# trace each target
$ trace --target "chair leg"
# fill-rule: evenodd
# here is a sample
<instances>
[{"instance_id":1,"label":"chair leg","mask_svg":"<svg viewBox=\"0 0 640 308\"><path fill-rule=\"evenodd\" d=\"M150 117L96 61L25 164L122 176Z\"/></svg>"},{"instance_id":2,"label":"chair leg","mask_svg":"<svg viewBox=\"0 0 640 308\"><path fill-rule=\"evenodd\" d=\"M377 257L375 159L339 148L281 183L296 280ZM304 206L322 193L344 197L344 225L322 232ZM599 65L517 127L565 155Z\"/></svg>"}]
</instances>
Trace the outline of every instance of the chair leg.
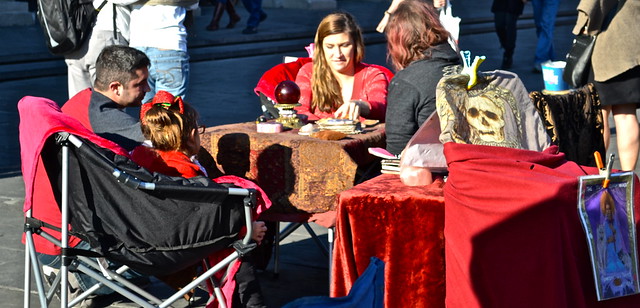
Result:
<instances>
[{"instance_id":1,"label":"chair leg","mask_svg":"<svg viewBox=\"0 0 640 308\"><path fill-rule=\"evenodd\" d=\"M212 281L213 286L214 294L218 302L218 304L219 308L227 308L226 303L226 301L224 295L221 290L220 285L216 282L214 282Z\"/></svg>"},{"instance_id":2,"label":"chair leg","mask_svg":"<svg viewBox=\"0 0 640 308\"><path fill-rule=\"evenodd\" d=\"M278 220L276 223L276 231L274 239L274 277L277 278L279 274L279 268L280 248L280 233L279 228L280 230L280 223Z\"/></svg>"},{"instance_id":3,"label":"chair leg","mask_svg":"<svg viewBox=\"0 0 640 308\"><path fill-rule=\"evenodd\" d=\"M39 263L37 257L35 253L35 246L33 240L32 233L29 231L27 231L26 238L27 244L26 242L27 247L25 249L25 303L25 307L30 307L26 305L29 304L29 300L27 299L30 295L30 283L31 271L34 270L34 276L40 303L41 307L46 307L48 305L41 272ZM28 260L29 264L26 263Z\"/></svg>"},{"instance_id":4,"label":"chair leg","mask_svg":"<svg viewBox=\"0 0 640 308\"><path fill-rule=\"evenodd\" d=\"M316 234L308 223L303 223L303 225L309 234L321 251L326 257L329 257L329 250L319 238L317 234Z\"/></svg>"},{"instance_id":5,"label":"chair leg","mask_svg":"<svg viewBox=\"0 0 640 308\"><path fill-rule=\"evenodd\" d=\"M25 247L24 271L24 287L23 302L24 308L26 308L30 307L30 293L31 287L30 289L31 281L31 269L29 251L29 247Z\"/></svg>"},{"instance_id":6,"label":"chair leg","mask_svg":"<svg viewBox=\"0 0 640 308\"><path fill-rule=\"evenodd\" d=\"M329 260L329 267L328 265L329 271L329 289L331 288L332 274L332 262L333 254L334 236L335 232L333 227L329 227L328 230L328 236Z\"/></svg>"},{"instance_id":7,"label":"chair leg","mask_svg":"<svg viewBox=\"0 0 640 308\"><path fill-rule=\"evenodd\" d=\"M279 220L276 224L276 232L274 240L274 277L277 278L279 274L279 270L280 248L280 242L292 233L303 224L301 223L297 223L293 222L288 224L281 232L280 230L280 224Z\"/></svg>"}]
</instances>

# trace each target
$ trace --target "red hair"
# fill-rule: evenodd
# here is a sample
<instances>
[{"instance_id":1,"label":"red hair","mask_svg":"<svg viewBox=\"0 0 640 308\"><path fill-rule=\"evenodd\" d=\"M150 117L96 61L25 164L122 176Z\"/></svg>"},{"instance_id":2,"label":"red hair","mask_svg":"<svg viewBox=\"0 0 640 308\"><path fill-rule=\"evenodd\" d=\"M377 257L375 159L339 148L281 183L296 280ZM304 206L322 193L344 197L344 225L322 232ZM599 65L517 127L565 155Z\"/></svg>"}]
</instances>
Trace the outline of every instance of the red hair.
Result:
<instances>
[{"instance_id":1,"label":"red hair","mask_svg":"<svg viewBox=\"0 0 640 308\"><path fill-rule=\"evenodd\" d=\"M437 13L432 5L426 1L414 0L403 0L391 16L385 31L388 43L388 56L392 64L396 70L401 70L408 66L412 62L426 58L431 55L425 52L431 47L439 44L446 43L449 37L449 33L441 24Z\"/></svg>"}]
</instances>

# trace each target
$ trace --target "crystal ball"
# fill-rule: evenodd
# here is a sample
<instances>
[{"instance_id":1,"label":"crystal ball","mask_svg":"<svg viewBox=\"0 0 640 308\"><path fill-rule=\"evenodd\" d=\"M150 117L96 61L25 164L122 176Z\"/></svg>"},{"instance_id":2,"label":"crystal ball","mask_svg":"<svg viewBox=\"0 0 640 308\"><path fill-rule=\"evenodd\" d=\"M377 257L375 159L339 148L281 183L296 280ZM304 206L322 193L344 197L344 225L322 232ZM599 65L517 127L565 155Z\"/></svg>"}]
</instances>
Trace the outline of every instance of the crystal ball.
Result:
<instances>
[{"instance_id":1,"label":"crystal ball","mask_svg":"<svg viewBox=\"0 0 640 308\"><path fill-rule=\"evenodd\" d=\"M281 82L276 86L275 91L275 97L278 104L297 104L299 100L300 96L300 89L296 83L290 80L286 80Z\"/></svg>"}]
</instances>

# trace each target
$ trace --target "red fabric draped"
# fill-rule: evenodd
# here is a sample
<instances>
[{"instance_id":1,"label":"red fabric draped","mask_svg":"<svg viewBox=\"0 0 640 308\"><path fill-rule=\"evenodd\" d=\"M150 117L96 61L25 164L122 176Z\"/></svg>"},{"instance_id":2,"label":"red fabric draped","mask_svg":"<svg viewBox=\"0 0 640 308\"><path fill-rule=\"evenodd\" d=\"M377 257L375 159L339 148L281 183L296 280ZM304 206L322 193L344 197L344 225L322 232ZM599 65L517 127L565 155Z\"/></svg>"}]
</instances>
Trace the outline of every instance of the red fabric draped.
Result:
<instances>
[{"instance_id":1,"label":"red fabric draped","mask_svg":"<svg viewBox=\"0 0 640 308\"><path fill-rule=\"evenodd\" d=\"M336 236L332 269L331 296L336 297L346 296L356 280L366 269L373 255L385 262L385 307L444 307L445 293L444 240L443 236L444 222L444 200L442 192L443 181L438 179L428 186L407 186L401 183L398 175L383 174L343 192L339 195L338 216L336 223Z\"/></svg>"},{"instance_id":2,"label":"red fabric draped","mask_svg":"<svg viewBox=\"0 0 640 308\"><path fill-rule=\"evenodd\" d=\"M586 238L579 219L577 207L578 176L598 173L595 168L585 167L566 161L563 153L559 153L555 145L541 153L508 148L447 143L444 150L449 168L449 177L444 188L445 204L445 238L447 307L640 307L640 296L636 295L599 302L597 300ZM639 217L638 204L640 198L635 193L636 223Z\"/></svg>"},{"instance_id":3,"label":"red fabric draped","mask_svg":"<svg viewBox=\"0 0 640 308\"><path fill-rule=\"evenodd\" d=\"M32 216L55 226L61 226L61 215L50 184L47 173L40 157L40 153L47 138L57 132L66 131L89 140L101 147L107 148L120 155L127 156L127 152L111 141L102 138L94 134L86 128L77 120L61 112L57 104L51 100L38 97L26 96L17 103L20 117L19 132L19 137L21 149L21 163L23 179L25 186L25 198L23 212L33 209ZM55 255L60 253L60 248L36 235L34 242L38 252ZM70 247L74 246L80 241L73 237L70 241ZM54 236L60 239L60 233L52 230L48 230Z\"/></svg>"},{"instance_id":4,"label":"red fabric draped","mask_svg":"<svg viewBox=\"0 0 640 308\"><path fill-rule=\"evenodd\" d=\"M312 61L312 59L308 57L302 57L293 62L285 63L281 63L266 71L260 79L254 90L257 96L261 93L276 102L275 95L275 89L280 82L287 80L295 81L297 75L299 70L303 65Z\"/></svg>"}]
</instances>

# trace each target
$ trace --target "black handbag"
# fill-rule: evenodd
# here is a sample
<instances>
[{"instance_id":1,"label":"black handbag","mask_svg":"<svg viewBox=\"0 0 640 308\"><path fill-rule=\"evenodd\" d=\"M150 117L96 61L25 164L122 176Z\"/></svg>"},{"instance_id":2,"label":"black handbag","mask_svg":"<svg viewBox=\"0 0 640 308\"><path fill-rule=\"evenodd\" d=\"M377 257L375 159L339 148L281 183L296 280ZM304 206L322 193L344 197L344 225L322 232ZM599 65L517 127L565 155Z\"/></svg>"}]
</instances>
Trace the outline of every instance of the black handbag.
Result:
<instances>
[{"instance_id":1,"label":"black handbag","mask_svg":"<svg viewBox=\"0 0 640 308\"><path fill-rule=\"evenodd\" d=\"M566 57L566 65L564 69L563 76L564 81L573 88L578 88L584 86L587 82L591 65L591 56L596 39L595 35L580 34L575 37L571 48Z\"/></svg>"}]
</instances>

